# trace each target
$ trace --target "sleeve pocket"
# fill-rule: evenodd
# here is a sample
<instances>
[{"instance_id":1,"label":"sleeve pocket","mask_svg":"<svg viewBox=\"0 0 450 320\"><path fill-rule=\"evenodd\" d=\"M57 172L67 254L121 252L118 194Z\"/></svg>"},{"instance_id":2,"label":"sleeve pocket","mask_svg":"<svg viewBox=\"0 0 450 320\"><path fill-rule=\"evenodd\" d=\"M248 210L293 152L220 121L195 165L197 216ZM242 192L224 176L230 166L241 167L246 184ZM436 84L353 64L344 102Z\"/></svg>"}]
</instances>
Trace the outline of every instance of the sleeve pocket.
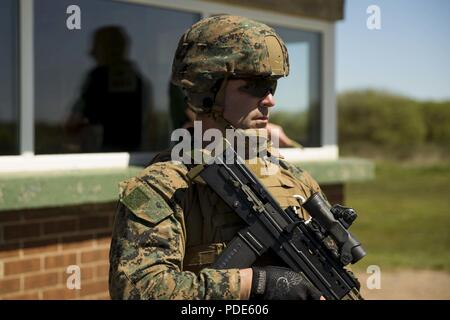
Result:
<instances>
[{"instance_id":1,"label":"sleeve pocket","mask_svg":"<svg viewBox=\"0 0 450 320\"><path fill-rule=\"evenodd\" d=\"M145 187L141 185L137 185L132 191L119 200L134 213L138 217L147 221L151 222L153 224L157 224L164 219L169 216L173 213L173 209L169 206L162 196L155 191L149 187Z\"/></svg>"}]
</instances>

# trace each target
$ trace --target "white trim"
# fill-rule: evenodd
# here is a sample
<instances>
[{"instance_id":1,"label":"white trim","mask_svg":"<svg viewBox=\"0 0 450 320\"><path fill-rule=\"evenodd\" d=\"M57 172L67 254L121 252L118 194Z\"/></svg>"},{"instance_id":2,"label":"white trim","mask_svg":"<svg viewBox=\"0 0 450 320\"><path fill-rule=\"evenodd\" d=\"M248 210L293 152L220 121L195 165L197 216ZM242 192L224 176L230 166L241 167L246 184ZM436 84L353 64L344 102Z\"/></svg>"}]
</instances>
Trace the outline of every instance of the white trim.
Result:
<instances>
[{"instance_id":1,"label":"white trim","mask_svg":"<svg viewBox=\"0 0 450 320\"><path fill-rule=\"evenodd\" d=\"M157 153L124 153L104 153L82 154L44 155L38 155L4 156L0 157L0 174L11 173L43 172L56 171L82 170L95 169L125 169L131 165L142 166L146 166ZM329 161L338 159L338 150L337 146L327 146L319 148L313 148L295 149L283 148L279 151L287 161L294 162L317 161Z\"/></svg>"},{"instance_id":2,"label":"white trim","mask_svg":"<svg viewBox=\"0 0 450 320\"><path fill-rule=\"evenodd\" d=\"M19 7L19 54L20 60L19 64L20 74L20 95L19 99L20 103L19 122L19 146L20 154L25 155L30 155L34 154L34 53L33 34L34 30L33 19L34 14L33 9L34 0L20 0Z\"/></svg>"},{"instance_id":3,"label":"white trim","mask_svg":"<svg viewBox=\"0 0 450 320\"><path fill-rule=\"evenodd\" d=\"M296 162L319 161L332 161L338 159L338 147L335 145L329 145L316 148L306 148L302 149L296 148L281 148L280 153L286 161L291 162Z\"/></svg>"},{"instance_id":4,"label":"white trim","mask_svg":"<svg viewBox=\"0 0 450 320\"><path fill-rule=\"evenodd\" d=\"M337 108L336 101L335 78L335 24L330 24L327 31L323 33L322 50L323 54L322 65L322 92L321 125L321 146L332 145L337 145Z\"/></svg>"},{"instance_id":5,"label":"white trim","mask_svg":"<svg viewBox=\"0 0 450 320\"><path fill-rule=\"evenodd\" d=\"M70 170L99 169L121 169L126 168L131 165L138 165L142 166L148 164L152 158L157 154L155 153L135 153L131 154L124 152L122 153L104 153L82 154L45 155L17 156L4 156L0 157L0 173L11 173L34 172Z\"/></svg>"}]
</instances>

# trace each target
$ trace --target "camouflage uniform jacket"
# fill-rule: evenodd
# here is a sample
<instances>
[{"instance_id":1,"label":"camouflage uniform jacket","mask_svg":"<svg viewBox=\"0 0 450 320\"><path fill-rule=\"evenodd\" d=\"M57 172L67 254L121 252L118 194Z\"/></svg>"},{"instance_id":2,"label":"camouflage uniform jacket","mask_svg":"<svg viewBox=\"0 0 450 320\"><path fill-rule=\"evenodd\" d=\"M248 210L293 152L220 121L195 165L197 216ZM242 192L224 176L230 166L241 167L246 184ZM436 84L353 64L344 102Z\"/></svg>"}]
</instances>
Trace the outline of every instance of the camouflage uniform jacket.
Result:
<instances>
[{"instance_id":1,"label":"camouflage uniform jacket","mask_svg":"<svg viewBox=\"0 0 450 320\"><path fill-rule=\"evenodd\" d=\"M244 225L240 218L205 184L190 182L187 178L188 168L180 162L170 161L170 152L165 152L156 157L151 164L137 176L120 184L120 199L117 209L110 252L110 265L109 286L110 294L113 299L239 299L240 285L239 269L219 270L208 268L223 248ZM298 206L298 201L291 196L298 193L306 198L314 191L320 191L319 187L309 174L289 164L283 160L280 164L279 174L258 177L284 208L290 205ZM253 172L258 173L254 166L248 165ZM306 216L302 208L299 214Z\"/></svg>"}]
</instances>

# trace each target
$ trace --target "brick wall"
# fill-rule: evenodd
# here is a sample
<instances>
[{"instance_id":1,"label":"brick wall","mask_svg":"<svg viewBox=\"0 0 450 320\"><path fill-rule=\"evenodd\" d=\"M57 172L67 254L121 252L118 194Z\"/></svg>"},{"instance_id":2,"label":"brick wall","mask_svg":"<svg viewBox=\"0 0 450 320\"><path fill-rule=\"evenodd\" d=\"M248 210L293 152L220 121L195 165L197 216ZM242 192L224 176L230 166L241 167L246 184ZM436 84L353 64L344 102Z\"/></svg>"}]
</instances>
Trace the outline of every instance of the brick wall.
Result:
<instances>
[{"instance_id":1,"label":"brick wall","mask_svg":"<svg viewBox=\"0 0 450 320\"><path fill-rule=\"evenodd\" d=\"M4 212L0 212L0 299L109 299L108 288L108 257L112 226L116 203L109 203L57 208L50 208ZM69 276L66 272L68 265L76 265L80 267L81 275L81 289L67 289L66 283ZM341 184L325 186L323 189L331 203L343 203L343 189Z\"/></svg>"},{"instance_id":2,"label":"brick wall","mask_svg":"<svg viewBox=\"0 0 450 320\"><path fill-rule=\"evenodd\" d=\"M0 299L105 299L109 297L107 291L108 267L108 258L113 215L115 207L115 203L104 204L20 211L0 212ZM70 265L79 265L81 273L81 290L71 290L66 288L66 281L71 274L66 274L66 268Z\"/></svg>"}]
</instances>

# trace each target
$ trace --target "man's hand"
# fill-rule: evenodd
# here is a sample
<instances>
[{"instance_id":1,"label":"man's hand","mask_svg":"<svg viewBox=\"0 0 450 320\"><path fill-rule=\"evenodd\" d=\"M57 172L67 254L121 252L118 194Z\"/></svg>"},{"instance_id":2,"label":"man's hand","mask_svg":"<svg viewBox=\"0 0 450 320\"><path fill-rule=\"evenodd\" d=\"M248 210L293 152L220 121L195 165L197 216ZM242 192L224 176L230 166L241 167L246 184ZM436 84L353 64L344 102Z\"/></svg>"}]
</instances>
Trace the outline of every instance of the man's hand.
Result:
<instances>
[{"instance_id":1,"label":"man's hand","mask_svg":"<svg viewBox=\"0 0 450 320\"><path fill-rule=\"evenodd\" d=\"M266 128L268 132L269 136L270 139L275 140L273 139L278 139L278 147L283 148L303 148L300 144L293 140L288 137L281 126L272 123L268 123Z\"/></svg>"},{"instance_id":2,"label":"man's hand","mask_svg":"<svg viewBox=\"0 0 450 320\"><path fill-rule=\"evenodd\" d=\"M252 268L253 272L252 284L250 297L259 299L270 300L325 300L321 294L302 274L286 268L271 266L261 268L257 267Z\"/></svg>"}]
</instances>

